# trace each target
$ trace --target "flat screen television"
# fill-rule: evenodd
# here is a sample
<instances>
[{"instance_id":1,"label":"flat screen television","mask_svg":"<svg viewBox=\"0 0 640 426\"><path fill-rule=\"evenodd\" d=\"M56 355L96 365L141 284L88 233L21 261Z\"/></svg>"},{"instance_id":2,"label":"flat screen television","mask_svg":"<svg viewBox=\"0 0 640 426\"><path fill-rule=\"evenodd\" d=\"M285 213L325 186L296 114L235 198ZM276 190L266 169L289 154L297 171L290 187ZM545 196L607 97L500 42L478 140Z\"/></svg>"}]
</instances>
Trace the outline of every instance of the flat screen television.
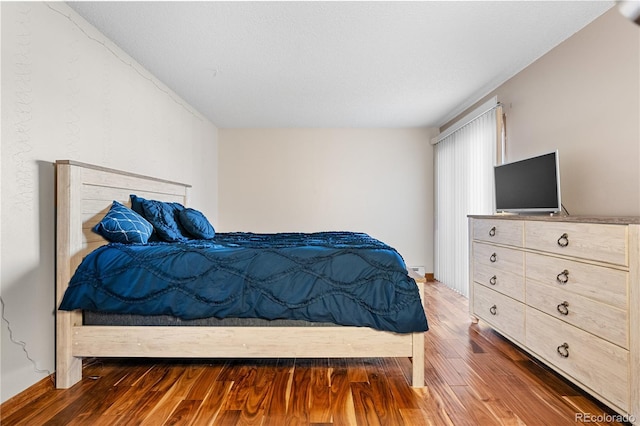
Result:
<instances>
[{"instance_id":1,"label":"flat screen television","mask_svg":"<svg viewBox=\"0 0 640 426\"><path fill-rule=\"evenodd\" d=\"M533 213L554 213L562 211L560 184L559 161L558 151L495 166L494 169L496 212Z\"/></svg>"}]
</instances>

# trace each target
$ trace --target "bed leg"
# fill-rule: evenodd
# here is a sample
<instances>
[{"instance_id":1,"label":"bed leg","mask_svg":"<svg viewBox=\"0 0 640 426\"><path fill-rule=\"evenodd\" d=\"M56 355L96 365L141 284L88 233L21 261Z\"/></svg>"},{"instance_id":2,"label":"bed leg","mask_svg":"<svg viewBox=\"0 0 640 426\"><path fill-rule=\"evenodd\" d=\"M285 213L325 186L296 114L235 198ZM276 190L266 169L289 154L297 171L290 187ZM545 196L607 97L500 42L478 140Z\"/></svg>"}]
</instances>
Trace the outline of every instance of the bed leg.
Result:
<instances>
[{"instance_id":1,"label":"bed leg","mask_svg":"<svg viewBox=\"0 0 640 426\"><path fill-rule=\"evenodd\" d=\"M424 361L424 346L425 332L412 333L412 387L424 387L424 372L425 368ZM426 281L424 277L418 277L416 281L423 306L425 305L424 287Z\"/></svg>"},{"instance_id":2,"label":"bed leg","mask_svg":"<svg viewBox=\"0 0 640 426\"><path fill-rule=\"evenodd\" d=\"M56 307L59 305L73 273L82 260L83 240L82 226L83 222L81 199L82 175L82 168L73 166L70 162L56 162ZM72 341L73 325L82 325L82 313L62 311L56 309L56 388L68 388L82 379L82 359L72 357Z\"/></svg>"},{"instance_id":3,"label":"bed leg","mask_svg":"<svg viewBox=\"0 0 640 426\"><path fill-rule=\"evenodd\" d=\"M424 364L424 341L425 335L423 331L418 333L412 333L412 339L413 343L412 348L412 387L424 387L424 373L425 369Z\"/></svg>"},{"instance_id":4,"label":"bed leg","mask_svg":"<svg viewBox=\"0 0 640 426\"><path fill-rule=\"evenodd\" d=\"M56 388L61 389L69 388L82 379L82 358L72 356L72 337L73 327L77 320L81 318L80 314L73 312L58 311L56 317Z\"/></svg>"}]
</instances>

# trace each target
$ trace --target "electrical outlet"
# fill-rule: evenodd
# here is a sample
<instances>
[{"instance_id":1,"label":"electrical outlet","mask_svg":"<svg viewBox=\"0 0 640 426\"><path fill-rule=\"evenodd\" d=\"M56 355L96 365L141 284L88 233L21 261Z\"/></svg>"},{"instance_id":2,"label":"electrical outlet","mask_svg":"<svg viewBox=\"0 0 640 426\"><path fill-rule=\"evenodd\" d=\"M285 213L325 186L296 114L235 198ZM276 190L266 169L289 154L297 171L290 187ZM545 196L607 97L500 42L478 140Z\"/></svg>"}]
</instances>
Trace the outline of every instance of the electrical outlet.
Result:
<instances>
[{"instance_id":1,"label":"electrical outlet","mask_svg":"<svg viewBox=\"0 0 640 426\"><path fill-rule=\"evenodd\" d=\"M425 267L423 266L411 266L410 269L417 273L417 274L421 276L425 276Z\"/></svg>"}]
</instances>

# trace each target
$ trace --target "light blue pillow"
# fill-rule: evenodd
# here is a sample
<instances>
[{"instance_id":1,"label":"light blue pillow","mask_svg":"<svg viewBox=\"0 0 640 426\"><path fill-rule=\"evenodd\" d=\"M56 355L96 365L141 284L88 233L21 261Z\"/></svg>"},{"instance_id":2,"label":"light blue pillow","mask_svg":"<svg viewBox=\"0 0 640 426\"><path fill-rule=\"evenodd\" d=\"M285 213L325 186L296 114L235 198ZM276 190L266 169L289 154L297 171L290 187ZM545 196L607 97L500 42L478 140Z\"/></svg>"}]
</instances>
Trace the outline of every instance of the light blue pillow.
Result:
<instances>
[{"instance_id":1,"label":"light blue pillow","mask_svg":"<svg viewBox=\"0 0 640 426\"><path fill-rule=\"evenodd\" d=\"M193 238L200 239L213 239L215 235L215 230L203 213L197 210L190 208L185 208L179 212L179 219L184 228Z\"/></svg>"},{"instance_id":2,"label":"light blue pillow","mask_svg":"<svg viewBox=\"0 0 640 426\"><path fill-rule=\"evenodd\" d=\"M185 207L178 203L163 202L155 200L142 200L141 204L144 216L152 225L159 237L164 241L171 242L185 241L190 238L179 221L179 213Z\"/></svg>"},{"instance_id":3,"label":"light blue pillow","mask_svg":"<svg viewBox=\"0 0 640 426\"><path fill-rule=\"evenodd\" d=\"M115 242L127 244L138 243L146 244L153 231L153 227L145 218L117 201L114 200L109 211L101 221L93 227L92 231L100 235L110 242Z\"/></svg>"}]
</instances>

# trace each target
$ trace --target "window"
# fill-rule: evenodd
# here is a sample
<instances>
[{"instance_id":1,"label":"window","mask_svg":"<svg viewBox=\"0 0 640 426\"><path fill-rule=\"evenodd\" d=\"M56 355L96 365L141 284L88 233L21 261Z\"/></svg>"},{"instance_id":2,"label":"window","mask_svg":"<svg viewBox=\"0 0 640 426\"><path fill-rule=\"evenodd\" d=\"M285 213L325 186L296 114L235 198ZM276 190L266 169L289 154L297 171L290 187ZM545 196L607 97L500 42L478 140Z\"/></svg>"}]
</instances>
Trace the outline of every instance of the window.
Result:
<instances>
[{"instance_id":1,"label":"window","mask_svg":"<svg viewBox=\"0 0 640 426\"><path fill-rule=\"evenodd\" d=\"M497 153L501 151L501 136L502 110L493 98L489 105L485 104L454 125L451 131L444 132L435 142L435 244L434 274L436 279L467 297L469 292L468 263L468 214L494 214L494 198L493 167L496 163Z\"/></svg>"}]
</instances>

